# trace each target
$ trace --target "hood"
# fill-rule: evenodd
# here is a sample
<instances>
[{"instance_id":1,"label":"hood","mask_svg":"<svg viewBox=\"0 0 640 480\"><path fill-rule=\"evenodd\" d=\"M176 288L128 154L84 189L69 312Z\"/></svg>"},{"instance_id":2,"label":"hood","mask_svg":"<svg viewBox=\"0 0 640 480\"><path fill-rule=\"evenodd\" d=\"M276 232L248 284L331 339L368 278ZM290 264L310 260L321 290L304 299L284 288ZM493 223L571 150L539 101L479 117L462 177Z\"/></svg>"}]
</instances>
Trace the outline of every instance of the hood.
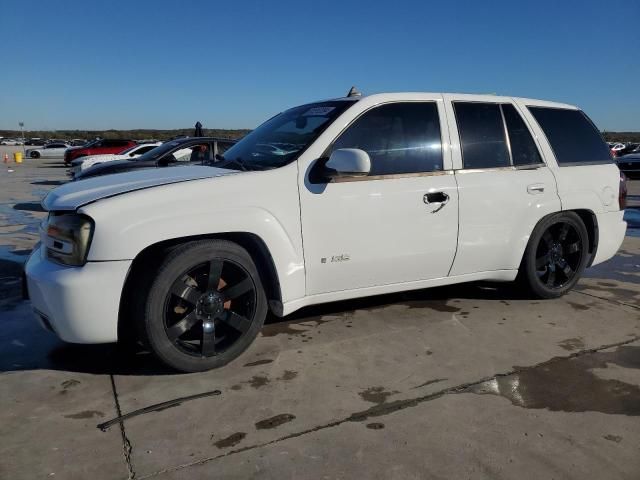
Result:
<instances>
[{"instance_id":1,"label":"hood","mask_svg":"<svg viewBox=\"0 0 640 480\"><path fill-rule=\"evenodd\" d=\"M84 156L73 160L71 163L72 166L77 166L87 161L101 160L112 159L123 159L134 158L127 155L111 154L101 154L99 155Z\"/></svg>"},{"instance_id":2,"label":"hood","mask_svg":"<svg viewBox=\"0 0 640 480\"><path fill-rule=\"evenodd\" d=\"M233 170L202 166L189 166L187 167L172 167L148 169L96 177L84 180L67 183L53 190L43 199L42 204L47 211L73 210L101 199L134 191L162 185L239 173Z\"/></svg>"}]
</instances>

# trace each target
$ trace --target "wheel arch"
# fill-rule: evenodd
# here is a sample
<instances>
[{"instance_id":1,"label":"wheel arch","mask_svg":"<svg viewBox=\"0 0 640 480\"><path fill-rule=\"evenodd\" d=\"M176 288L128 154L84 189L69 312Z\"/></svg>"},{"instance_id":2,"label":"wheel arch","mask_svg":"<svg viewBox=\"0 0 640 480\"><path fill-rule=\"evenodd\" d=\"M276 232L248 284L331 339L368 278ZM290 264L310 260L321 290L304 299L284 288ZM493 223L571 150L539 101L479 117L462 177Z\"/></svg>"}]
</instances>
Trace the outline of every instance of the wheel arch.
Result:
<instances>
[{"instance_id":1,"label":"wheel arch","mask_svg":"<svg viewBox=\"0 0 640 480\"><path fill-rule=\"evenodd\" d=\"M598 224L597 218L594 212L588 209L575 209L573 210L566 210L576 213L582 220L587 230L589 242L589 250L590 257L586 267L590 267L595 257L597 251L599 235Z\"/></svg>"},{"instance_id":2,"label":"wheel arch","mask_svg":"<svg viewBox=\"0 0 640 480\"><path fill-rule=\"evenodd\" d=\"M551 216L563 213L572 212L578 215L584 224L586 228L588 235L589 246L588 250L590 257L586 267L590 267L596 255L599 235L597 218L594 212L589 209L572 209L570 210L563 210L551 213L540 218L531 231L529 237L529 241L533 233L540 223L544 221ZM522 253L521 265L524 258L526 251L526 247Z\"/></svg>"},{"instance_id":3,"label":"wheel arch","mask_svg":"<svg viewBox=\"0 0 640 480\"><path fill-rule=\"evenodd\" d=\"M211 239L219 239L231 241L243 247L249 254L256 265L268 300L269 310L278 316L282 316L282 294L278 272L270 251L263 239L254 233L246 232L224 232L226 233L206 234L175 238L158 242L148 246L138 253L132 262L123 284L118 312L118 338L126 341L136 338L135 323L134 318L142 312L144 295L137 295L136 284L145 290L154 278L154 274L164 257L175 247L193 241Z\"/></svg>"}]
</instances>

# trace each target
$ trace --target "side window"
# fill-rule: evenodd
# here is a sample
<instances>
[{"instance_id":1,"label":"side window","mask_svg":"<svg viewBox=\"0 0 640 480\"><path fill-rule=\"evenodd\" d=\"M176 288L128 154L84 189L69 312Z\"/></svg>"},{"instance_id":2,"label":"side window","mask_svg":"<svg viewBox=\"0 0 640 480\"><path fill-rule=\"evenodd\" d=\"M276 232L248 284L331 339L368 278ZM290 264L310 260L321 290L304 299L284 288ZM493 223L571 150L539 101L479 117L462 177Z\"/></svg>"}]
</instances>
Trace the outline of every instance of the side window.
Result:
<instances>
[{"instance_id":1,"label":"side window","mask_svg":"<svg viewBox=\"0 0 640 480\"><path fill-rule=\"evenodd\" d=\"M499 104L489 103L453 102L460 138L464 168L469 169L504 167L510 166L510 158L505 136L504 126Z\"/></svg>"},{"instance_id":2,"label":"side window","mask_svg":"<svg viewBox=\"0 0 640 480\"><path fill-rule=\"evenodd\" d=\"M136 150L135 154L137 155L141 155L155 148L156 148L156 146L150 145L148 146L142 147Z\"/></svg>"},{"instance_id":3,"label":"side window","mask_svg":"<svg viewBox=\"0 0 640 480\"><path fill-rule=\"evenodd\" d=\"M553 150L559 165L589 163L608 163L612 161L609 149L596 127L582 111L557 108L527 106L544 132Z\"/></svg>"},{"instance_id":4,"label":"side window","mask_svg":"<svg viewBox=\"0 0 640 480\"><path fill-rule=\"evenodd\" d=\"M443 170L443 164L440 126L436 102L408 102L406 103L394 103L380 106L367 111L342 133L331 147L331 151L343 148L357 148L367 152L371 160L371 176L392 174L429 172Z\"/></svg>"},{"instance_id":5,"label":"side window","mask_svg":"<svg viewBox=\"0 0 640 480\"><path fill-rule=\"evenodd\" d=\"M191 162L206 163L212 161L211 149L208 143L192 145L173 151L162 159L168 163L179 162Z\"/></svg>"},{"instance_id":6,"label":"side window","mask_svg":"<svg viewBox=\"0 0 640 480\"><path fill-rule=\"evenodd\" d=\"M513 105L509 104L501 104L509 137L513 165L530 165L543 163L535 142L522 118Z\"/></svg>"}]
</instances>

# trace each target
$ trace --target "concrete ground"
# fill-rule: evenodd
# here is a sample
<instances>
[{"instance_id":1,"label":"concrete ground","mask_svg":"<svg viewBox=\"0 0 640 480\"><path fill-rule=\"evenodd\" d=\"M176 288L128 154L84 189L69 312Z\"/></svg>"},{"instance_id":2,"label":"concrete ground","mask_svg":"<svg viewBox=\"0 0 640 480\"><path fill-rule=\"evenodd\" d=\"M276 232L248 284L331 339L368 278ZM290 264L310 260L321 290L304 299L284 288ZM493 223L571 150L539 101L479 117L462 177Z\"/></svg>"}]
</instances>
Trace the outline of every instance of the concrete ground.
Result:
<instances>
[{"instance_id":1,"label":"concrete ground","mask_svg":"<svg viewBox=\"0 0 640 480\"><path fill-rule=\"evenodd\" d=\"M31 316L29 303L19 299L19 266L36 240L41 196L66 178L60 160L27 160L10 174L0 167L0 415L0 479L64 478L93 479L271 478L275 479L541 478L640 478L640 181L630 185L629 234L615 259L589 270L575 291L553 302L522 299L508 287L473 284L376 297L309 308L284 319L271 319L248 352L221 370L181 376L165 370L146 353L124 354L113 346L77 346L64 344L38 326ZM136 415L100 429L98 425L132 412Z\"/></svg>"}]
</instances>

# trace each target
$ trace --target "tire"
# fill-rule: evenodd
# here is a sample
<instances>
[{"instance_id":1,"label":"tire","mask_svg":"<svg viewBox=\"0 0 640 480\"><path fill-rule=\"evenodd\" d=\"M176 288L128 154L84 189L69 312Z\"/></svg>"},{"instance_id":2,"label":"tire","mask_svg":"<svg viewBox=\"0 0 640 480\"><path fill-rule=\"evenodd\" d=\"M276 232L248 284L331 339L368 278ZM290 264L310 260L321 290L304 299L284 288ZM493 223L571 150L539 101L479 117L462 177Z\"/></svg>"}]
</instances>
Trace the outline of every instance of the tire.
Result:
<instances>
[{"instance_id":1,"label":"tire","mask_svg":"<svg viewBox=\"0 0 640 480\"><path fill-rule=\"evenodd\" d=\"M251 344L263 326L267 311L267 301L258 270L247 251L235 243L223 240L205 240L186 243L171 250L165 258L152 281L140 321L142 340L163 363L174 369L184 372L196 372L221 367L241 355Z\"/></svg>"},{"instance_id":2,"label":"tire","mask_svg":"<svg viewBox=\"0 0 640 480\"><path fill-rule=\"evenodd\" d=\"M40 153L36 151L32 151L31 153L30 151L30 157L36 159L41 157Z\"/></svg>"},{"instance_id":3,"label":"tire","mask_svg":"<svg viewBox=\"0 0 640 480\"><path fill-rule=\"evenodd\" d=\"M519 271L518 279L535 297L546 299L557 298L565 294L573 288L582 274L590 257L588 250L589 242L588 233L584 224L578 215L572 212L564 212L546 216L536 225L527 245Z\"/></svg>"}]
</instances>

